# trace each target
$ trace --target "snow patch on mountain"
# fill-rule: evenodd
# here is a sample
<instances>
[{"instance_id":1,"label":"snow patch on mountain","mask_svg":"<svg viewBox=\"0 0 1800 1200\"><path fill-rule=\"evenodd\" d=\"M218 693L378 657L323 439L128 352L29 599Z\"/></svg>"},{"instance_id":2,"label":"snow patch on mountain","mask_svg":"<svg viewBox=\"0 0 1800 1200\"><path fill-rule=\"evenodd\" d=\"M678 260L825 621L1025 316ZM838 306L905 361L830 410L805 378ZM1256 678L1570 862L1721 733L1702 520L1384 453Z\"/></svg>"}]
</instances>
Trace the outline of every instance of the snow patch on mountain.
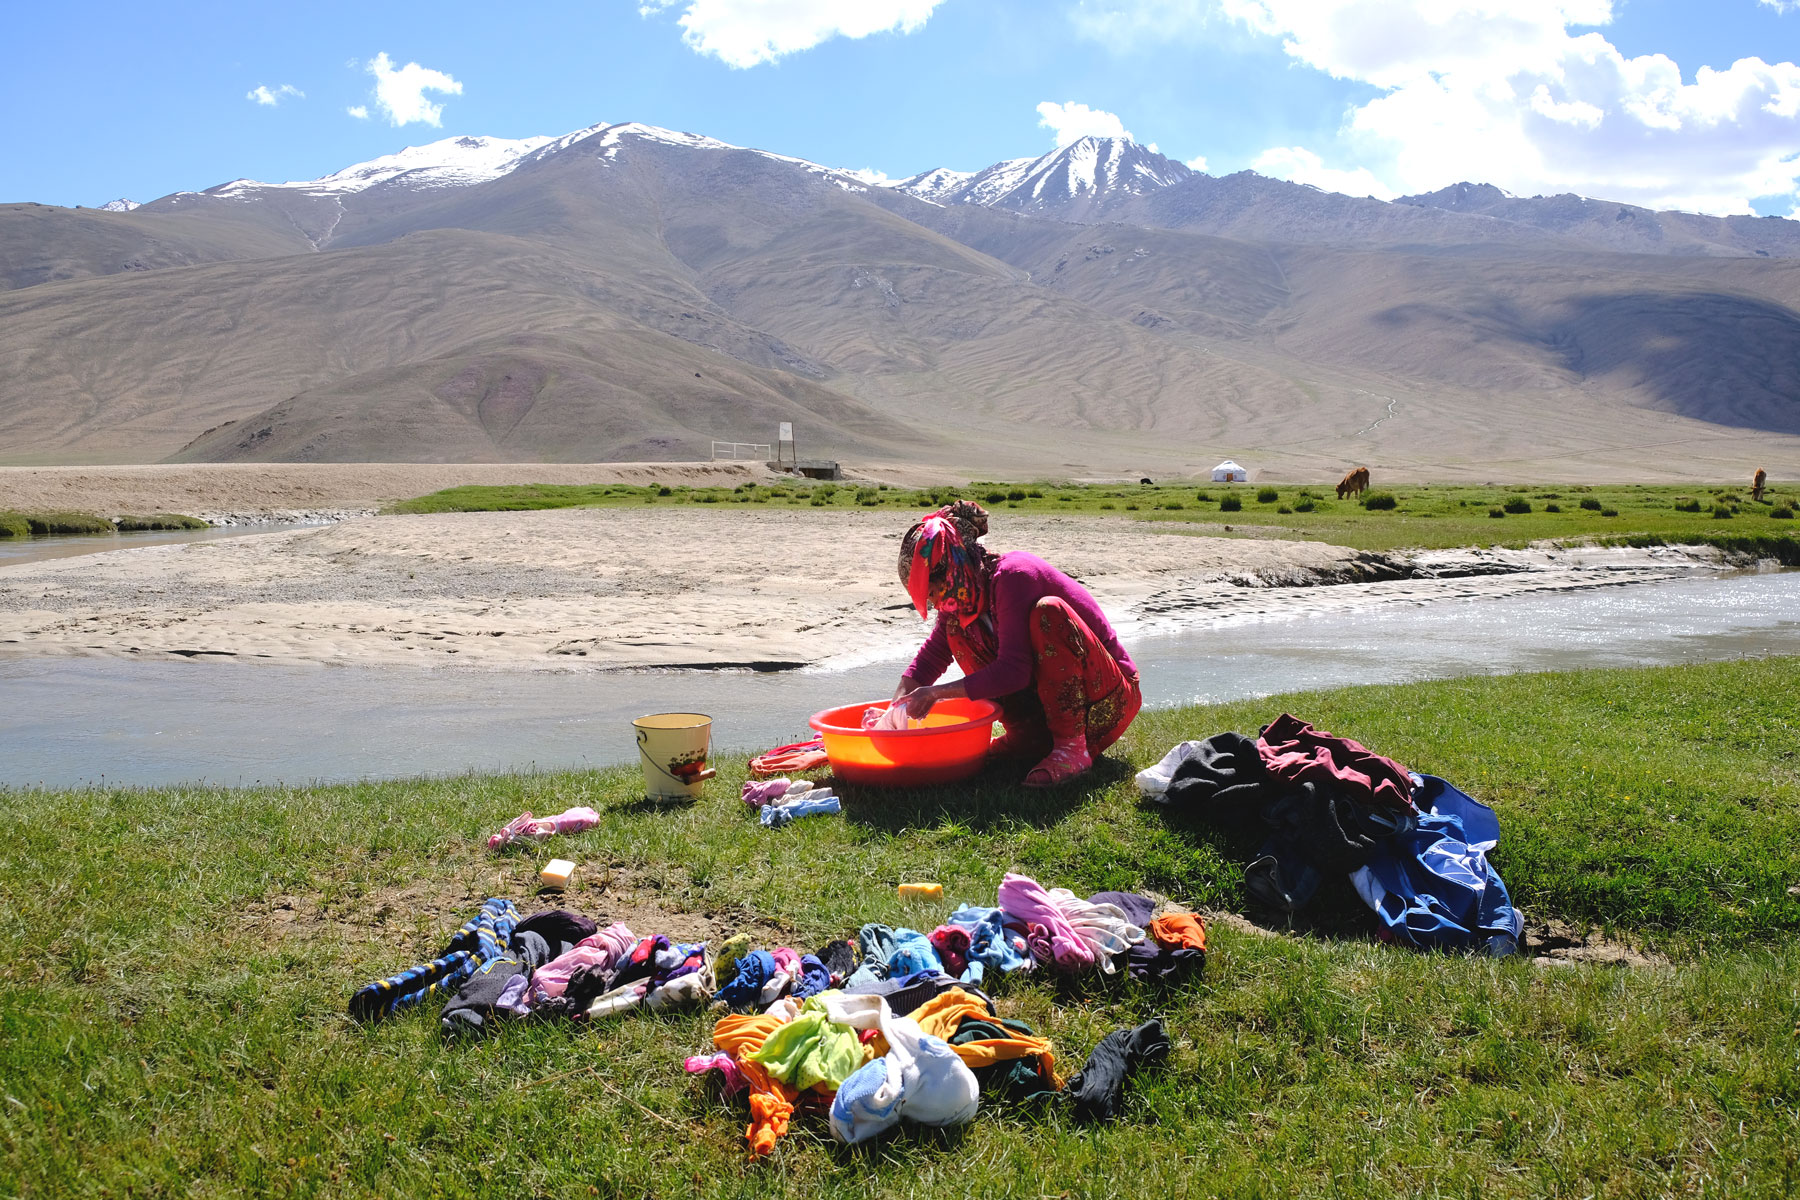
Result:
<instances>
[{"instance_id":1,"label":"snow patch on mountain","mask_svg":"<svg viewBox=\"0 0 1800 1200\"><path fill-rule=\"evenodd\" d=\"M108 202L100 206L101 211L114 212L128 212L140 206L138 203L122 197Z\"/></svg>"},{"instance_id":2,"label":"snow patch on mountain","mask_svg":"<svg viewBox=\"0 0 1800 1200\"><path fill-rule=\"evenodd\" d=\"M567 153L591 154L603 162L617 163L633 144L651 144L689 150L744 152L799 168L847 192L867 194L873 187L892 188L936 204L971 204L1025 211L1049 211L1073 203L1148 192L1192 176L1192 170L1126 138L1085 137L1040 157L1007 160L970 173L938 168L897 182L875 170L845 170L786 155L731 144L715 138L635 122L601 123L555 137L512 139L471 136L449 138L359 163L318 179L277 183L239 179L196 193L176 193L168 202L190 195L246 200L266 191L285 190L309 196L340 198L386 185L415 190L461 188L501 178L524 166Z\"/></svg>"},{"instance_id":3,"label":"snow patch on mountain","mask_svg":"<svg viewBox=\"0 0 1800 1200\"><path fill-rule=\"evenodd\" d=\"M1074 202L1118 195L1140 195L1192 177L1193 170L1129 139L1112 137L1085 137L1035 159L1007 160L975 172L964 173L940 169L926 172L895 184L900 191L941 204L959 203L1026 211L1056 208Z\"/></svg>"},{"instance_id":4,"label":"snow patch on mountain","mask_svg":"<svg viewBox=\"0 0 1800 1200\"><path fill-rule=\"evenodd\" d=\"M976 172L960 172L944 168L937 168L886 185L932 203L947 203L950 196L959 191L975 176Z\"/></svg>"},{"instance_id":5,"label":"snow patch on mountain","mask_svg":"<svg viewBox=\"0 0 1800 1200\"><path fill-rule=\"evenodd\" d=\"M515 139L462 136L414 147L345 168L319 179L271 184L242 178L207 190L209 195L236 199L256 190L279 188L320 196L355 193L397 181L416 189L434 189L466 186L502 177L554 139L546 137Z\"/></svg>"},{"instance_id":6,"label":"snow patch on mountain","mask_svg":"<svg viewBox=\"0 0 1800 1200\"><path fill-rule=\"evenodd\" d=\"M689 149L736 151L754 154L760 157L798 167L824 179L847 191L866 192L870 186L885 186L886 176L869 170L851 171L828 167L808 160L759 149L740 146L709 137L631 122L605 128L600 139L601 157L610 161L616 160L619 149L627 138Z\"/></svg>"}]
</instances>

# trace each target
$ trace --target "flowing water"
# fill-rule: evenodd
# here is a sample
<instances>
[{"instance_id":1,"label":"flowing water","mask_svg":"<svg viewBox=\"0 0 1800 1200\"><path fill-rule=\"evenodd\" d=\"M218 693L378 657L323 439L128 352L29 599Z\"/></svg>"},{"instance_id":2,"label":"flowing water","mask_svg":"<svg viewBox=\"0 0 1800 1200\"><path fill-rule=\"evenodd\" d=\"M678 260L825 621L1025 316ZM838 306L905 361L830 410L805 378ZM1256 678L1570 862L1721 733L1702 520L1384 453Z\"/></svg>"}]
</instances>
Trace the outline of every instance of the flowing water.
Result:
<instances>
[{"instance_id":1,"label":"flowing water","mask_svg":"<svg viewBox=\"0 0 1800 1200\"><path fill-rule=\"evenodd\" d=\"M197 661L135 661L90 658L0 657L0 785L61 787L89 784L311 782L622 763L636 758L630 719L649 712L702 710L715 716L714 746L753 750L807 737L806 717L817 710L891 694L901 660L836 671L517 671L283 666ZM1472 674L1698 662L1800 652L1800 571L1709 578L1252 621L1238 619L1126 642L1142 671L1147 704L1155 706L1226 700L1355 683L1397 683Z\"/></svg>"},{"instance_id":2,"label":"flowing water","mask_svg":"<svg viewBox=\"0 0 1800 1200\"><path fill-rule=\"evenodd\" d=\"M303 523L271 522L246 525L217 526L195 530L149 531L90 535L0 539L0 568L32 562L94 554L127 548L255 535L302 527Z\"/></svg>"}]
</instances>

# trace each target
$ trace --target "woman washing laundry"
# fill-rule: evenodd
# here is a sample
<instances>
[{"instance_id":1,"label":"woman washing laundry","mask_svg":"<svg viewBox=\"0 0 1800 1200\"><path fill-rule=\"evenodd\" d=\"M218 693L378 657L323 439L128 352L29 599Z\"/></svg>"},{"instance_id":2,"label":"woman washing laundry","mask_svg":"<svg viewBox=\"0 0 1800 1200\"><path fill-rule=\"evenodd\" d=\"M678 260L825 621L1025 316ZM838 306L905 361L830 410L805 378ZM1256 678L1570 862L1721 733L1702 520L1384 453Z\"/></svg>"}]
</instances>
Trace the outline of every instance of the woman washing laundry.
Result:
<instances>
[{"instance_id":1,"label":"woman washing laundry","mask_svg":"<svg viewBox=\"0 0 1800 1200\"><path fill-rule=\"evenodd\" d=\"M1000 705L1005 734L992 745L989 756L1037 761L1024 780L1026 786L1047 787L1067 782L1090 769L1094 758L1119 739L1142 705L1138 671L1091 594L1081 584L1037 556L1017 550L996 556L979 543L988 531L988 513L970 500L946 505L913 526L902 539L898 572L922 618L930 606L939 614L931 632L900 681L893 701L915 719L924 717L938 701L954 698L992 699ZM954 658L965 678L946 684L936 683Z\"/></svg>"}]
</instances>

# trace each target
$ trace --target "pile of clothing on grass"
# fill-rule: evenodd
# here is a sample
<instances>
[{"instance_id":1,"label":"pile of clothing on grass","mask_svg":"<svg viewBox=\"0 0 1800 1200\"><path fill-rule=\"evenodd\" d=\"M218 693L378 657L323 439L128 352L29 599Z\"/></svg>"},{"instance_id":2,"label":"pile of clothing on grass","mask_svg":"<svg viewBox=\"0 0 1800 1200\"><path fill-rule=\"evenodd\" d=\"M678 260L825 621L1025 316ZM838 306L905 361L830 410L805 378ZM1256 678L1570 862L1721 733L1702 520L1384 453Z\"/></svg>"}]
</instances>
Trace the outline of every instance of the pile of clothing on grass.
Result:
<instances>
[{"instance_id":1,"label":"pile of clothing on grass","mask_svg":"<svg viewBox=\"0 0 1800 1200\"><path fill-rule=\"evenodd\" d=\"M1344 875L1377 918L1380 938L1420 949L1475 950L1498 957L1516 953L1523 922L1489 856L1499 841L1499 823L1493 811L1440 778L1416 773L1352 740L1334 736L1285 713L1253 739L1232 731L1175 746L1159 763L1136 776L1144 795L1219 828L1262 834L1262 847L1245 869L1246 891L1258 902L1289 914L1306 908L1327 876Z\"/></svg>"},{"instance_id":2,"label":"pile of clothing on grass","mask_svg":"<svg viewBox=\"0 0 1800 1200\"><path fill-rule=\"evenodd\" d=\"M1067 1102L1078 1121L1116 1118L1130 1074L1167 1056L1169 1041L1160 1021L1106 1034L1074 1077L1059 1074L1055 1047L1024 1022L1002 1017L986 988L1013 972L1097 973L1167 981L1204 967L1206 938L1201 918L1132 893L1104 892L1085 898L1007 873L992 906L961 905L931 932L871 924L812 953L757 947L742 933L713 949L659 935L640 937L617 921L604 927L576 913L556 909L522 918L510 900L488 899L436 959L360 988L348 1002L351 1017L372 1022L439 998L445 1035L485 1032L508 1020L593 1022L633 1011L711 1007L720 1013L709 1047L685 1059L687 1072L713 1079L725 1095L744 1099L751 1113L745 1136L753 1156L770 1153L798 1111L824 1114L835 1137L847 1143L867 1142L905 1121L942 1128L970 1122L984 1099L1034 1103Z\"/></svg>"}]
</instances>

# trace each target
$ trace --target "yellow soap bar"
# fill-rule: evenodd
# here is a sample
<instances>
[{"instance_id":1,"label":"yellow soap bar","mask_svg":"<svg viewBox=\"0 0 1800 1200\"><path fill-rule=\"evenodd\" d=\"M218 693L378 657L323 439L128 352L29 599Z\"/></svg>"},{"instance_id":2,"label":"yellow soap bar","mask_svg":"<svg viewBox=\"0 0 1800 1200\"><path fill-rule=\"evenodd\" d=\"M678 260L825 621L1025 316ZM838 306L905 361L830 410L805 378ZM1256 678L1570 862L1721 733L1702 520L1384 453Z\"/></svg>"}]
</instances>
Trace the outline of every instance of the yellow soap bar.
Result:
<instances>
[{"instance_id":1,"label":"yellow soap bar","mask_svg":"<svg viewBox=\"0 0 1800 1200\"><path fill-rule=\"evenodd\" d=\"M941 900L943 896L943 885L936 883L903 883L898 886L898 896L902 899L924 899Z\"/></svg>"},{"instance_id":2,"label":"yellow soap bar","mask_svg":"<svg viewBox=\"0 0 1800 1200\"><path fill-rule=\"evenodd\" d=\"M545 888L560 890L565 889L576 868L576 864L570 860L554 859L542 868L539 879Z\"/></svg>"}]
</instances>

